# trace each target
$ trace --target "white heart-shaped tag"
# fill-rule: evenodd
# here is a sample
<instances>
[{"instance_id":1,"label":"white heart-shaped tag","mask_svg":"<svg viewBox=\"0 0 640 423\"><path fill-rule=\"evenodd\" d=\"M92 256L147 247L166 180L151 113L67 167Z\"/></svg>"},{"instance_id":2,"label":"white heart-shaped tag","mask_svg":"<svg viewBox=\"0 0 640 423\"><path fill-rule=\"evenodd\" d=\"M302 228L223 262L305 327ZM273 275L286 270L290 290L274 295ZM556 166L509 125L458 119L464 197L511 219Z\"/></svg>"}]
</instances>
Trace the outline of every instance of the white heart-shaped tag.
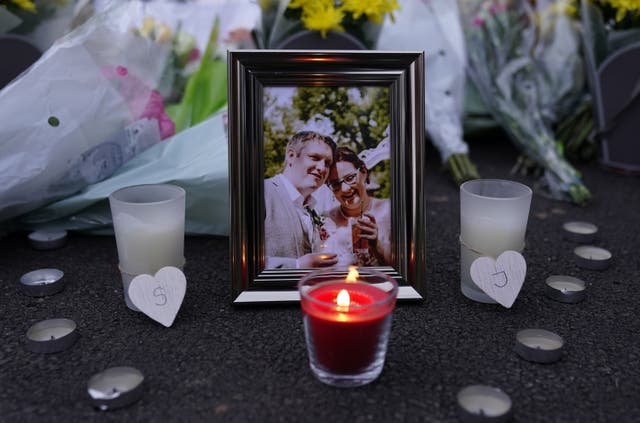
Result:
<instances>
[{"instance_id":1,"label":"white heart-shaped tag","mask_svg":"<svg viewBox=\"0 0 640 423\"><path fill-rule=\"evenodd\" d=\"M166 327L171 327L180 308L186 292L186 280L185 276L181 270L175 267L163 267L153 276L145 274L139 275L132 279L128 292L131 301L139 310L154 320L162 324Z\"/></svg>"},{"instance_id":2,"label":"white heart-shaped tag","mask_svg":"<svg viewBox=\"0 0 640 423\"><path fill-rule=\"evenodd\" d=\"M476 285L490 297L500 304L507 308L511 307L515 301L522 287L526 274L526 262L523 256L519 252L509 250L502 253L496 260L486 256L477 258L471 265L470 270L471 278Z\"/></svg>"}]
</instances>

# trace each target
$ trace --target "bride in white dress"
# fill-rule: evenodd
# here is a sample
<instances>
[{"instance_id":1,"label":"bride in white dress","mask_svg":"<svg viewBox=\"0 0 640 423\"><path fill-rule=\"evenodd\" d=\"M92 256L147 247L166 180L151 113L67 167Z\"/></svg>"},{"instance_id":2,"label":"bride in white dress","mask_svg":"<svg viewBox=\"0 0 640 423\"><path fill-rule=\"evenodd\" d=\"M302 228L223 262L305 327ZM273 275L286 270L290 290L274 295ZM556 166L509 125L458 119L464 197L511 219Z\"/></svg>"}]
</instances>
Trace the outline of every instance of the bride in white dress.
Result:
<instances>
[{"instance_id":1,"label":"bride in white dress","mask_svg":"<svg viewBox=\"0 0 640 423\"><path fill-rule=\"evenodd\" d=\"M369 174L365 163L350 149L341 146L336 150L334 163L331 167L327 183L339 205L330 210L323 220L323 224L318 229L315 242L315 250L336 253L339 261L338 265L355 264L361 266L391 265L391 244L390 240L391 224L391 211L390 200L371 197L366 190Z\"/></svg>"}]
</instances>

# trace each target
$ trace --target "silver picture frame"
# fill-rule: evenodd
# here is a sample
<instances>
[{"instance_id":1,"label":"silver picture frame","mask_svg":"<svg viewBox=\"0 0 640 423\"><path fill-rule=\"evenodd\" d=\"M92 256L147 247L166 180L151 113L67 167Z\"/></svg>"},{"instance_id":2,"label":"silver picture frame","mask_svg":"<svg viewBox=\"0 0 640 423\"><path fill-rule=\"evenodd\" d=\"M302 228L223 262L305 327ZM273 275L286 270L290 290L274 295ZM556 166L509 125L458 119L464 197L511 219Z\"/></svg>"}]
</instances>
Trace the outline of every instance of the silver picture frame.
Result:
<instances>
[{"instance_id":1,"label":"silver picture frame","mask_svg":"<svg viewBox=\"0 0 640 423\"><path fill-rule=\"evenodd\" d=\"M391 265L377 268L397 279L400 285L398 300L422 301L426 297L426 201L425 196L424 67L424 52L296 50L234 50L228 52L229 144L230 222L230 272L233 304L286 303L299 301L297 283L303 275L313 269L265 269L264 127L263 100L266 87L340 87L377 86L388 87L389 96L391 156L390 162L391 234Z\"/></svg>"}]
</instances>

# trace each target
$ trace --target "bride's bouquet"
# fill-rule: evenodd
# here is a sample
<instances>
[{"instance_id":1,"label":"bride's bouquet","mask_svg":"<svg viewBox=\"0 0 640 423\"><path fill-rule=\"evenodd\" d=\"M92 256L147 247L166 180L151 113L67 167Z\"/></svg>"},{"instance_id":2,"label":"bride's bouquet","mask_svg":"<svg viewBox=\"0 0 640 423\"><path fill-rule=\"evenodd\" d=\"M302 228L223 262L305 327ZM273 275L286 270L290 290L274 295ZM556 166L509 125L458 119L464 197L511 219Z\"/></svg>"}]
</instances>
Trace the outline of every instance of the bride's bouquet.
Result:
<instances>
[{"instance_id":1,"label":"bride's bouquet","mask_svg":"<svg viewBox=\"0 0 640 423\"><path fill-rule=\"evenodd\" d=\"M579 173L563 156L562 146L552 130L553 126L571 115L584 101L585 80L580 52L580 41L576 23L565 10L569 5L567 1L550 2L538 1L535 10L527 0L465 0L460 3L468 54L468 72L483 100L495 118L527 156L545 169L540 183L552 197L560 199L569 199L581 205L590 199L590 193L583 184Z\"/></svg>"}]
</instances>

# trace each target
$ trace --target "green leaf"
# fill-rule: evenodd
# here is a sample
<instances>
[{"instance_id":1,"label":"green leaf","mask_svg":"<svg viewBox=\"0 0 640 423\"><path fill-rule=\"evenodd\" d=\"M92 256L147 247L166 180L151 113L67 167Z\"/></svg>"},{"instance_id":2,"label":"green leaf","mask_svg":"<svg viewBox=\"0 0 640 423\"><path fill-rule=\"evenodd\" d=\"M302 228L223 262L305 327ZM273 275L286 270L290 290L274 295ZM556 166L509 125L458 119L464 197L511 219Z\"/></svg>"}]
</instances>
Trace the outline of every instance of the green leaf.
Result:
<instances>
[{"instance_id":1,"label":"green leaf","mask_svg":"<svg viewBox=\"0 0 640 423\"><path fill-rule=\"evenodd\" d=\"M448 159L446 163L448 169L451 173L453 179L456 184L459 185L468 180L481 178L475 166L467 154L458 153L456 154L452 154Z\"/></svg>"},{"instance_id":2,"label":"green leaf","mask_svg":"<svg viewBox=\"0 0 640 423\"><path fill-rule=\"evenodd\" d=\"M217 17L208 43L198 68L189 78L186 84L184 95L180 103L166 107L166 111L176 125L176 133L203 121L225 105L227 101L227 88L226 63L220 59L213 57L219 29L219 20Z\"/></svg>"}]
</instances>

